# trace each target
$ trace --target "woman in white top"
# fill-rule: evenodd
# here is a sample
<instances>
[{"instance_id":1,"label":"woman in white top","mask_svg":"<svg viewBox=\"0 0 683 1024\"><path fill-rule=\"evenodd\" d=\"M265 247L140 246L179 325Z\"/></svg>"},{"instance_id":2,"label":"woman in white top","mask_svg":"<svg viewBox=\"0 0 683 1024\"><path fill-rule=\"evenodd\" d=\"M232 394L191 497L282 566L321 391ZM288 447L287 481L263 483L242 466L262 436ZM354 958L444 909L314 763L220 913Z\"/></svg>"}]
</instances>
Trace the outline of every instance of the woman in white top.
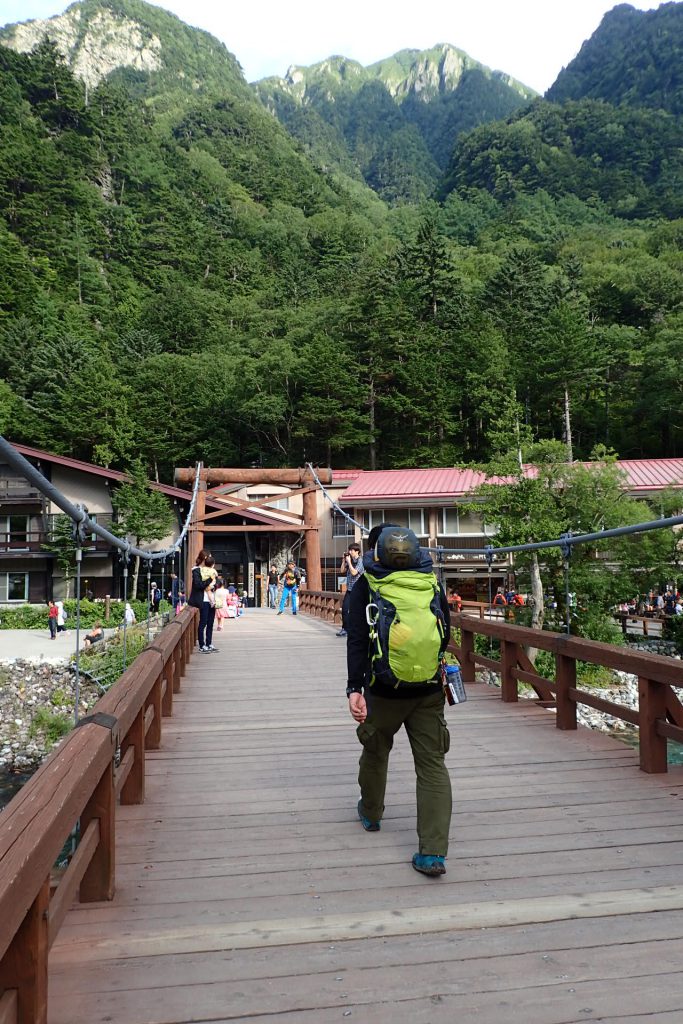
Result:
<instances>
[{"instance_id":1,"label":"woman in white top","mask_svg":"<svg viewBox=\"0 0 683 1024\"><path fill-rule=\"evenodd\" d=\"M131 606L130 603L126 603L125 608L124 619L127 626L132 626L136 621L136 617L134 611Z\"/></svg>"}]
</instances>

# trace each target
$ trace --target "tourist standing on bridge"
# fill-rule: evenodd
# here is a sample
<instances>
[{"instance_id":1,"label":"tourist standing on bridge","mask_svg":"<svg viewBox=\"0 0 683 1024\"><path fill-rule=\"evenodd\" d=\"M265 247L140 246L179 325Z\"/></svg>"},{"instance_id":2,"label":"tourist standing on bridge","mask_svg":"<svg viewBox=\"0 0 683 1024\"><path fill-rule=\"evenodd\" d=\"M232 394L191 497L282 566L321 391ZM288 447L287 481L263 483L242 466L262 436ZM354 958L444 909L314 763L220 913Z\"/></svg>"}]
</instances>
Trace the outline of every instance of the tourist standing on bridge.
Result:
<instances>
[{"instance_id":1,"label":"tourist standing on bridge","mask_svg":"<svg viewBox=\"0 0 683 1024\"><path fill-rule=\"evenodd\" d=\"M388 764L395 734L404 725L411 745L417 778L417 826L420 850L412 857L413 868L429 876L445 874L452 806L451 783L445 760L451 742L444 715L444 690L439 674L441 658L450 637L450 615L447 599L433 571L432 559L420 546L414 531L385 523L369 532L369 549L363 558L364 572L354 587L350 599L347 648L349 711L358 724L357 735L363 747L358 775L361 797L356 808L363 827L368 832L379 831L383 814Z\"/></svg>"},{"instance_id":2,"label":"tourist standing on bridge","mask_svg":"<svg viewBox=\"0 0 683 1024\"><path fill-rule=\"evenodd\" d=\"M273 563L270 567L268 574L268 607L275 609L277 605L278 577L276 566Z\"/></svg>"},{"instance_id":3,"label":"tourist standing on bridge","mask_svg":"<svg viewBox=\"0 0 683 1024\"><path fill-rule=\"evenodd\" d=\"M216 573L209 571L210 567L206 564L210 558L213 566L213 558L207 550L201 549L196 558L195 565L192 570L192 579L191 590L188 603L199 610L198 640L197 640L200 652L205 653L216 649L211 646L211 635L209 634L207 643L207 628L210 622L210 612L215 611L212 607L208 592L210 587L215 584ZM211 618L211 628L213 624L213 618Z\"/></svg>"},{"instance_id":4,"label":"tourist standing on bridge","mask_svg":"<svg viewBox=\"0 0 683 1024\"><path fill-rule=\"evenodd\" d=\"M364 571L361 556L361 546L354 541L349 546L343 557L340 567L340 572L346 575L346 590L342 603L342 627L337 633L337 637L347 637L349 605L352 590Z\"/></svg>"},{"instance_id":5,"label":"tourist standing on bridge","mask_svg":"<svg viewBox=\"0 0 683 1024\"><path fill-rule=\"evenodd\" d=\"M296 567L294 560L290 559L287 564L284 570L279 577L283 584L282 593L279 607L277 615L281 615L284 611L287 598L291 599L292 614L297 616L297 600L298 588L301 577L300 571Z\"/></svg>"}]
</instances>

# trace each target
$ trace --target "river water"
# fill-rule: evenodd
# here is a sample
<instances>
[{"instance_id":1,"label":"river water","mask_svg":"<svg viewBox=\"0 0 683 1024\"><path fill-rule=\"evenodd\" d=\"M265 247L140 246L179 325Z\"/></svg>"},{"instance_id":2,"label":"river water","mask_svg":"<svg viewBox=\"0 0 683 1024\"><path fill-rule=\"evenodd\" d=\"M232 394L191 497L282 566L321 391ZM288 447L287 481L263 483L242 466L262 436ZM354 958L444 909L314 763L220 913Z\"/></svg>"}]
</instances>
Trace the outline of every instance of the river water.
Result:
<instances>
[{"instance_id":1,"label":"river water","mask_svg":"<svg viewBox=\"0 0 683 1024\"><path fill-rule=\"evenodd\" d=\"M4 771L0 771L0 810L6 805L19 790L26 781L30 778L32 773L12 773Z\"/></svg>"}]
</instances>

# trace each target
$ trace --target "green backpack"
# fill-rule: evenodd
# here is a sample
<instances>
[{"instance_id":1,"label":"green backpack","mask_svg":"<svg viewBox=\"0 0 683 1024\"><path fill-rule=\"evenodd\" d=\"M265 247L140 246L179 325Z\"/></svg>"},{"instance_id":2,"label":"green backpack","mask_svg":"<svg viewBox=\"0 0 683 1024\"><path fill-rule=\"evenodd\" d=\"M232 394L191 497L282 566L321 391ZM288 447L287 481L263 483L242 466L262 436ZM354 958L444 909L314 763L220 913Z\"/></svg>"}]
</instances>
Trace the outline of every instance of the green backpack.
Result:
<instances>
[{"instance_id":1,"label":"green backpack","mask_svg":"<svg viewBox=\"0 0 683 1024\"><path fill-rule=\"evenodd\" d=\"M445 642L445 623L441 607L438 582L434 574L407 570L396 571L382 578L376 578L366 570L365 577L368 583L370 598L366 613L370 629L371 684L376 681L396 687L401 683L423 683L432 681L437 673Z\"/></svg>"}]
</instances>

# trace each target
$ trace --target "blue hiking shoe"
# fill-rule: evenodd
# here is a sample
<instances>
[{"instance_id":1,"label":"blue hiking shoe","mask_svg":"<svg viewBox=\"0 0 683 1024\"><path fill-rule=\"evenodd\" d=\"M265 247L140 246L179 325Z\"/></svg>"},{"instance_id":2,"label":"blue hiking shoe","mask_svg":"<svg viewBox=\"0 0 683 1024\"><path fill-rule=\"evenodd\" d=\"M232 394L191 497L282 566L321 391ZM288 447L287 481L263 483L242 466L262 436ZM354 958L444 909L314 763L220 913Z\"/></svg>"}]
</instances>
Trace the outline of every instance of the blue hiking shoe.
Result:
<instances>
[{"instance_id":1,"label":"blue hiking shoe","mask_svg":"<svg viewBox=\"0 0 683 1024\"><path fill-rule=\"evenodd\" d=\"M426 875L434 877L442 875L446 873L445 856L437 856L417 853L413 855L412 862L414 869Z\"/></svg>"},{"instance_id":2,"label":"blue hiking shoe","mask_svg":"<svg viewBox=\"0 0 683 1024\"><path fill-rule=\"evenodd\" d=\"M362 805L362 800L359 800L357 807L358 816L364 829L371 832L376 832L380 830L381 826L380 821L373 821L364 816L361 809Z\"/></svg>"}]
</instances>

